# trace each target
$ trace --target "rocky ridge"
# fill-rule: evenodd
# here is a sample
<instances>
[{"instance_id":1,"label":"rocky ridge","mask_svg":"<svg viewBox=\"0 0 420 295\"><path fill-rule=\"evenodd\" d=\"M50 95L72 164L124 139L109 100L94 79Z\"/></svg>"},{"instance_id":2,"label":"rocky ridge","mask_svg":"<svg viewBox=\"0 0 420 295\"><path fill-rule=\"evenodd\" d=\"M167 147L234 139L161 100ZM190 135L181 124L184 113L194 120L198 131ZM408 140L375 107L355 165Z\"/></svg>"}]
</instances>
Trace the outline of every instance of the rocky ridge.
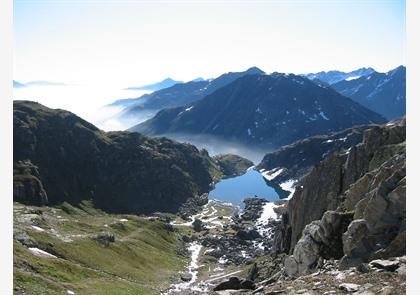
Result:
<instances>
[{"instance_id":1,"label":"rocky ridge","mask_svg":"<svg viewBox=\"0 0 420 295\"><path fill-rule=\"evenodd\" d=\"M352 147L347 152L334 152L314 167L310 173L303 179L303 185L298 186L292 198L280 213L281 217L275 233L272 255L257 260L255 266L250 273L255 284L255 291L235 290L218 291L213 294L401 294L405 294L405 185L405 119L380 126L373 126L364 131L362 142Z\"/></svg>"},{"instance_id":2,"label":"rocky ridge","mask_svg":"<svg viewBox=\"0 0 420 295\"><path fill-rule=\"evenodd\" d=\"M287 210L282 216L281 224L276 230L274 245L276 254L284 253L291 254L284 259L284 268L289 278L316 272L322 260L339 259L339 267L344 269L376 259L394 257L405 255L405 120L371 128L364 132L363 142L353 147L346 153L333 153L313 169L303 181L303 187L298 187L292 198L288 203Z\"/></svg>"}]
</instances>

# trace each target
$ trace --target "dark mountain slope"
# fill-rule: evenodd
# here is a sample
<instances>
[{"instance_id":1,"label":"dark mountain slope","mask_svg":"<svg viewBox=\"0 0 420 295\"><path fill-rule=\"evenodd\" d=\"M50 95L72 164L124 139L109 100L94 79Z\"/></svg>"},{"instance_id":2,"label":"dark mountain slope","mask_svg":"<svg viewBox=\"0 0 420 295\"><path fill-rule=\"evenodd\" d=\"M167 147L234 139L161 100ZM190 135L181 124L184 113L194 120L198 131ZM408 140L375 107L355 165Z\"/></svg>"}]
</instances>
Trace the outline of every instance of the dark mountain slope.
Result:
<instances>
[{"instance_id":1,"label":"dark mountain slope","mask_svg":"<svg viewBox=\"0 0 420 295\"><path fill-rule=\"evenodd\" d=\"M393 70L386 73L382 73L374 72L369 75L365 76L349 81L342 81L332 85L332 87L343 95L351 98L360 104L380 114L389 119L399 118L405 115L406 111L406 69L403 65Z\"/></svg>"},{"instance_id":2,"label":"dark mountain slope","mask_svg":"<svg viewBox=\"0 0 420 295\"><path fill-rule=\"evenodd\" d=\"M333 89L316 85L309 80L300 76L275 73L271 75L248 75L240 78L191 105L177 108L162 110L153 118L130 129L148 135L156 135L181 133L182 134L208 134L224 139L274 148L287 144L306 137L341 130L356 125L386 122L384 118L334 91Z\"/></svg>"},{"instance_id":3,"label":"dark mountain slope","mask_svg":"<svg viewBox=\"0 0 420 295\"><path fill-rule=\"evenodd\" d=\"M204 151L199 151L192 145L182 144L163 138L158 139L145 137L137 133L123 132L104 132L73 114L67 111L56 109L50 109L35 102L23 101L14 101L14 200L32 204L56 204L66 201L75 205L84 200L93 200L95 206L110 212L127 213L144 213L158 211L175 211L189 198L208 192L211 182L221 174L218 164Z\"/></svg>"}]
</instances>

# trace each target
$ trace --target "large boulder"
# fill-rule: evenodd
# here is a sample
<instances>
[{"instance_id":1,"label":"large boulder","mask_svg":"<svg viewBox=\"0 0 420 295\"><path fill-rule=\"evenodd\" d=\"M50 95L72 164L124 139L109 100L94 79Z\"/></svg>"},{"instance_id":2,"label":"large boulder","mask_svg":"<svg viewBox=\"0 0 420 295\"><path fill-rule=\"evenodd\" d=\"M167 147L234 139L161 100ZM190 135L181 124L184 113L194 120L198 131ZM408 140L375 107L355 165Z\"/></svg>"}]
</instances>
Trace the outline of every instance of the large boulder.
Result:
<instances>
[{"instance_id":1,"label":"large boulder","mask_svg":"<svg viewBox=\"0 0 420 295\"><path fill-rule=\"evenodd\" d=\"M229 280L222 282L215 287L214 287L213 291L232 290L249 289L251 290L255 289L255 284L251 281L245 279L241 279L237 277L230 277Z\"/></svg>"},{"instance_id":2,"label":"large boulder","mask_svg":"<svg viewBox=\"0 0 420 295\"><path fill-rule=\"evenodd\" d=\"M289 276L294 276L307 274L312 272L317 269L319 259L328 259L332 258L337 259L343 256L341 237L342 234L346 229L352 218L352 214L333 211L326 211L321 220L314 221L307 225L303 231L302 236L299 240L294 248L293 255L287 258L285 262L286 272Z\"/></svg>"}]
</instances>

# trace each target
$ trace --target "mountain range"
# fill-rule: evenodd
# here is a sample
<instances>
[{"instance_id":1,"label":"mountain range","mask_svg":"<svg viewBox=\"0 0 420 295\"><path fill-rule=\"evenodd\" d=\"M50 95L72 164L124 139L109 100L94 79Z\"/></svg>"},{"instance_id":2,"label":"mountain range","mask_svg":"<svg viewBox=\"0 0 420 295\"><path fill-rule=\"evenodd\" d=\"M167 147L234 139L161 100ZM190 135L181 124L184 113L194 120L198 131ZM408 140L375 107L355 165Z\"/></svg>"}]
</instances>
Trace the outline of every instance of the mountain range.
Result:
<instances>
[{"instance_id":1,"label":"mountain range","mask_svg":"<svg viewBox=\"0 0 420 295\"><path fill-rule=\"evenodd\" d=\"M347 72L339 71L335 70L324 72L326 71L317 72L319 73L313 73L305 74L303 75L312 80L316 79L324 82L330 85L344 80L351 80L370 74L374 72L373 68L367 67L369 68L361 68L353 71Z\"/></svg>"},{"instance_id":2,"label":"mountain range","mask_svg":"<svg viewBox=\"0 0 420 295\"><path fill-rule=\"evenodd\" d=\"M401 117L406 114L406 69L404 66L400 66L386 73L381 73L374 71L367 75L361 76L360 78L349 80L343 80L330 86L345 96L349 97L360 104L382 115L388 119L393 119Z\"/></svg>"},{"instance_id":3,"label":"mountain range","mask_svg":"<svg viewBox=\"0 0 420 295\"><path fill-rule=\"evenodd\" d=\"M24 83L23 83L13 80L13 88L21 88L35 86L64 86L67 84L60 82L54 82L41 80L39 81L32 81Z\"/></svg>"},{"instance_id":4,"label":"mountain range","mask_svg":"<svg viewBox=\"0 0 420 295\"><path fill-rule=\"evenodd\" d=\"M148 135L192 134L190 135L205 134L215 136L222 139L248 144L277 148L281 146L309 136L324 134L362 124L385 123L384 118L336 92L331 88L317 85L307 78L298 75L274 73L270 75L246 75L217 90L198 101L185 106L161 110L155 117L129 129Z\"/></svg>"},{"instance_id":5,"label":"mountain range","mask_svg":"<svg viewBox=\"0 0 420 295\"><path fill-rule=\"evenodd\" d=\"M254 67L242 72L232 72L226 73L212 80L203 80L199 78L189 82L176 84L170 87L156 91L150 94L145 94L138 98L130 99L120 99L111 104L111 106L122 106L125 108L116 116L123 119L129 117L141 117L146 112L150 113L151 112L155 113L161 109L182 106L198 100L218 89L245 75L265 73L258 68Z\"/></svg>"},{"instance_id":6,"label":"mountain range","mask_svg":"<svg viewBox=\"0 0 420 295\"><path fill-rule=\"evenodd\" d=\"M159 82L142 86L131 87L125 88L128 90L146 90L155 91L170 87L174 85L180 83L184 83L181 81L177 81L170 78L167 78Z\"/></svg>"}]
</instances>

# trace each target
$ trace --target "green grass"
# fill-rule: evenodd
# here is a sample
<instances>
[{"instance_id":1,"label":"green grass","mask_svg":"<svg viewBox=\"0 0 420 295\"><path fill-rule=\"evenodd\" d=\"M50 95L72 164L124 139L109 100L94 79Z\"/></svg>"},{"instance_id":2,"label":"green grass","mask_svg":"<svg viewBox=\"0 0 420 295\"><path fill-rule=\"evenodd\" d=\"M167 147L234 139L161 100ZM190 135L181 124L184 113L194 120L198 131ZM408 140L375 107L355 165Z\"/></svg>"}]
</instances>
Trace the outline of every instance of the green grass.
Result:
<instances>
[{"instance_id":1,"label":"green grass","mask_svg":"<svg viewBox=\"0 0 420 295\"><path fill-rule=\"evenodd\" d=\"M16 242L14 248L14 272L15 294L64 294L68 288L78 294L157 294L169 286L171 279L178 271L183 270L189 258L177 256L176 251L182 245L177 236L177 232L169 231L164 223L158 220L151 220L132 215L109 215L94 209L88 204L83 204L79 209L68 204L63 204L61 208L37 207L31 207L15 204L15 216L14 227L25 231L30 237L36 241L38 247L60 258L55 259L38 257L29 252L27 248ZM108 246L103 246L91 237L104 232L110 232L116 237L116 241ZM30 223L21 217L32 210L40 210L44 213ZM36 224L47 230L44 232L35 232L30 229L30 224ZM123 218L129 220L125 222L118 221ZM55 228L55 232L50 231Z\"/></svg>"}]
</instances>

